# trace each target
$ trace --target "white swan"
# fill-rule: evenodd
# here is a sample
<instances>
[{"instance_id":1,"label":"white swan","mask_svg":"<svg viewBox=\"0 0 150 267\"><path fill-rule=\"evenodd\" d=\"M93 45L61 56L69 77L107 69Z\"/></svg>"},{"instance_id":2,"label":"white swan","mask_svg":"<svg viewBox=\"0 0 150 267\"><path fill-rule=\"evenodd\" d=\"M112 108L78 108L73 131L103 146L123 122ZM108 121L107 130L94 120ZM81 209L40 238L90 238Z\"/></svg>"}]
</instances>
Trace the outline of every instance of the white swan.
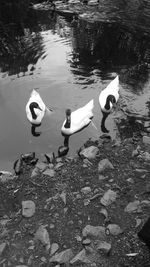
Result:
<instances>
[{"instance_id":1,"label":"white swan","mask_svg":"<svg viewBox=\"0 0 150 267\"><path fill-rule=\"evenodd\" d=\"M94 103L93 98L91 101L86 104L86 105L81 108L80 108L75 111L71 112L71 110L69 109L66 110L66 119L63 123L61 130L62 135L71 135L81 130L87 126L88 126L91 121L93 117L93 113L92 111L94 107Z\"/></svg>"},{"instance_id":2,"label":"white swan","mask_svg":"<svg viewBox=\"0 0 150 267\"><path fill-rule=\"evenodd\" d=\"M101 92L99 96L99 100L100 106L102 111L106 113L110 113L113 107L114 106L115 106L119 98L119 76L115 76L117 77L109 83L107 87L103 90Z\"/></svg>"},{"instance_id":3,"label":"white swan","mask_svg":"<svg viewBox=\"0 0 150 267\"><path fill-rule=\"evenodd\" d=\"M48 109L44 103L40 95L36 90L37 89L33 89L33 91L31 93L28 103L26 105L26 112L27 118L31 123L32 124L36 125L40 125L43 118L45 114L46 110L48 110Z\"/></svg>"},{"instance_id":4,"label":"white swan","mask_svg":"<svg viewBox=\"0 0 150 267\"><path fill-rule=\"evenodd\" d=\"M113 107L115 107L119 98L119 76L115 76L117 77L109 83L107 87L103 90L101 92L99 96L99 102L101 110L103 115L101 123L101 130L106 133L110 132L105 128L105 121L108 116L112 110Z\"/></svg>"}]
</instances>

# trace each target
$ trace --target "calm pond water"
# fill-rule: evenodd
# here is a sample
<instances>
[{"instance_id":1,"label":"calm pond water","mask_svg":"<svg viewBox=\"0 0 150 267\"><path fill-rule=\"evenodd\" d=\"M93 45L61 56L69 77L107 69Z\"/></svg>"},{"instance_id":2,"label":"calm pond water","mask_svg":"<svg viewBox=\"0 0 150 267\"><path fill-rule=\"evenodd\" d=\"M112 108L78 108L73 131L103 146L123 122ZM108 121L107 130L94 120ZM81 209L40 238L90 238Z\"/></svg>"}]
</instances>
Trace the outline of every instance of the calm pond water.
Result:
<instances>
[{"instance_id":1,"label":"calm pond water","mask_svg":"<svg viewBox=\"0 0 150 267\"><path fill-rule=\"evenodd\" d=\"M95 103L93 120L95 127L91 124L82 131L70 137L69 144L70 149L68 155L74 155L77 149L89 138L97 139L102 134L100 126L102 117L98 101L98 97L101 90L118 74L120 75L120 92L121 94L119 107L123 107L129 114L144 120L149 118L150 108L150 76L149 61L150 57L149 38L147 31L139 30L131 30L127 25L116 22L94 22L89 23L85 20L81 19L74 23L59 15L50 13L45 11L32 18L24 25L24 35L16 38L21 48L16 51L16 57L12 56L5 58L1 56L0 65L0 121L1 125L0 138L0 168L9 170L12 166L13 162L23 153L35 151L38 157L47 152L53 151L57 154L58 147L63 145L63 137L60 132L61 126L65 118L65 112L66 108L70 108L74 110L85 104L93 98ZM41 126L36 129L42 133L39 137L33 136L31 132L31 126L26 117L25 107L33 88L39 88L39 92L46 105L53 109L53 113L49 116L45 116ZM111 137L116 139L117 129L114 118L118 113L119 109L108 117L106 123L106 127L110 132ZM14 32L15 40L17 34Z\"/></svg>"}]
</instances>

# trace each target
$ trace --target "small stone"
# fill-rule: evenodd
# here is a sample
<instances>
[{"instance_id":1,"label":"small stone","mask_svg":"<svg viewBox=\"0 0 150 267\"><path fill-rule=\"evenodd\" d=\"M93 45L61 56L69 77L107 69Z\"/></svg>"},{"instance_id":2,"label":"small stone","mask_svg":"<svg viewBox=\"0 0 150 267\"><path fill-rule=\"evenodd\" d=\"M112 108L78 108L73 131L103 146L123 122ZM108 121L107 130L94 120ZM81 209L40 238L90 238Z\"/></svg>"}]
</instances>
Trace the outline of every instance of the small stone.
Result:
<instances>
[{"instance_id":1,"label":"small stone","mask_svg":"<svg viewBox=\"0 0 150 267\"><path fill-rule=\"evenodd\" d=\"M66 192L62 192L60 195L60 197L66 206Z\"/></svg>"},{"instance_id":2,"label":"small stone","mask_svg":"<svg viewBox=\"0 0 150 267\"><path fill-rule=\"evenodd\" d=\"M46 169L43 173L43 174L48 176L52 178L53 177L55 176L55 171L52 169L48 169L50 168Z\"/></svg>"},{"instance_id":3,"label":"small stone","mask_svg":"<svg viewBox=\"0 0 150 267\"><path fill-rule=\"evenodd\" d=\"M127 181L132 184L134 184L134 180L132 178L128 178Z\"/></svg>"},{"instance_id":4,"label":"small stone","mask_svg":"<svg viewBox=\"0 0 150 267\"><path fill-rule=\"evenodd\" d=\"M35 241L39 241L38 240L45 246L46 246L47 251L50 247L50 242L49 235L46 229L42 224L38 229L35 234L35 238L34 236Z\"/></svg>"},{"instance_id":5,"label":"small stone","mask_svg":"<svg viewBox=\"0 0 150 267\"><path fill-rule=\"evenodd\" d=\"M55 166L55 170L57 170L61 168L64 164L61 162L57 163Z\"/></svg>"},{"instance_id":6,"label":"small stone","mask_svg":"<svg viewBox=\"0 0 150 267\"><path fill-rule=\"evenodd\" d=\"M91 159L95 159L98 153L99 153L99 149L95 146L91 146L87 148L85 148L79 153L81 157Z\"/></svg>"},{"instance_id":7,"label":"small stone","mask_svg":"<svg viewBox=\"0 0 150 267\"><path fill-rule=\"evenodd\" d=\"M111 249L111 244L104 241L98 241L96 245L96 249L99 251L103 251L106 255L108 255Z\"/></svg>"},{"instance_id":8,"label":"small stone","mask_svg":"<svg viewBox=\"0 0 150 267\"><path fill-rule=\"evenodd\" d=\"M44 263L48 262L47 261L47 259L43 256L42 258L41 256L41 261Z\"/></svg>"},{"instance_id":9,"label":"small stone","mask_svg":"<svg viewBox=\"0 0 150 267\"><path fill-rule=\"evenodd\" d=\"M54 229L55 227L55 225L51 223L49 226L50 229Z\"/></svg>"},{"instance_id":10,"label":"small stone","mask_svg":"<svg viewBox=\"0 0 150 267\"><path fill-rule=\"evenodd\" d=\"M35 167L32 171L31 176L31 178L36 177L38 175L39 171L39 169Z\"/></svg>"},{"instance_id":11,"label":"small stone","mask_svg":"<svg viewBox=\"0 0 150 267\"><path fill-rule=\"evenodd\" d=\"M109 229L110 234L111 234L115 236L123 233L123 231L120 227L119 225L115 224L109 224L107 227L108 231Z\"/></svg>"},{"instance_id":12,"label":"small stone","mask_svg":"<svg viewBox=\"0 0 150 267\"><path fill-rule=\"evenodd\" d=\"M67 249L63 251L54 255L53 257L52 255L52 259L51 257L49 262L51 262L49 263L53 262L61 264L68 264L73 257L73 253L71 249Z\"/></svg>"},{"instance_id":13,"label":"small stone","mask_svg":"<svg viewBox=\"0 0 150 267\"><path fill-rule=\"evenodd\" d=\"M14 176L13 176L11 172L5 171L0 171L0 181L3 183L7 182L14 179L16 177Z\"/></svg>"},{"instance_id":14,"label":"small stone","mask_svg":"<svg viewBox=\"0 0 150 267\"><path fill-rule=\"evenodd\" d=\"M100 174L99 177L99 181L105 180L107 177L103 175Z\"/></svg>"},{"instance_id":15,"label":"small stone","mask_svg":"<svg viewBox=\"0 0 150 267\"><path fill-rule=\"evenodd\" d=\"M5 242L3 243L1 243L0 246L0 257L2 255L7 245Z\"/></svg>"},{"instance_id":16,"label":"small stone","mask_svg":"<svg viewBox=\"0 0 150 267\"><path fill-rule=\"evenodd\" d=\"M98 165L98 172L101 173L105 171L106 170L110 169L114 169L114 168L111 162L107 159L104 159L100 161Z\"/></svg>"},{"instance_id":17,"label":"small stone","mask_svg":"<svg viewBox=\"0 0 150 267\"><path fill-rule=\"evenodd\" d=\"M92 192L90 191L92 191L90 187L87 186L87 187L82 188L81 191L83 194L88 194Z\"/></svg>"},{"instance_id":18,"label":"small stone","mask_svg":"<svg viewBox=\"0 0 150 267\"><path fill-rule=\"evenodd\" d=\"M110 189L108 189L103 196L100 201L102 205L107 206L108 206L116 200L117 194L116 192Z\"/></svg>"},{"instance_id":19,"label":"small stone","mask_svg":"<svg viewBox=\"0 0 150 267\"><path fill-rule=\"evenodd\" d=\"M59 249L59 245L56 243L52 243L51 248L50 255L51 255L55 254L58 249Z\"/></svg>"},{"instance_id":20,"label":"small stone","mask_svg":"<svg viewBox=\"0 0 150 267\"><path fill-rule=\"evenodd\" d=\"M22 201L22 214L24 217L28 217L28 218L33 216L35 212L35 203L33 201L29 200L25 201Z\"/></svg>"},{"instance_id":21,"label":"small stone","mask_svg":"<svg viewBox=\"0 0 150 267\"><path fill-rule=\"evenodd\" d=\"M47 164L43 162L39 162L39 160L35 166L35 168L39 169L41 172L45 171L47 167Z\"/></svg>"},{"instance_id":22,"label":"small stone","mask_svg":"<svg viewBox=\"0 0 150 267\"><path fill-rule=\"evenodd\" d=\"M150 137L146 136L143 136L143 143L147 145L149 145L150 143Z\"/></svg>"},{"instance_id":23,"label":"small stone","mask_svg":"<svg viewBox=\"0 0 150 267\"><path fill-rule=\"evenodd\" d=\"M136 228L141 224L142 220L139 218L135 219L136 221L136 223L135 228Z\"/></svg>"},{"instance_id":24,"label":"small stone","mask_svg":"<svg viewBox=\"0 0 150 267\"><path fill-rule=\"evenodd\" d=\"M101 226L94 226L89 225L85 226L85 227L82 232L83 237L88 237L100 239L102 240L105 239L106 235L105 234L105 227Z\"/></svg>"},{"instance_id":25,"label":"small stone","mask_svg":"<svg viewBox=\"0 0 150 267\"><path fill-rule=\"evenodd\" d=\"M91 244L91 240L90 239L87 239L83 240L82 244L85 245L90 245Z\"/></svg>"},{"instance_id":26,"label":"small stone","mask_svg":"<svg viewBox=\"0 0 150 267\"><path fill-rule=\"evenodd\" d=\"M140 201L139 200L135 200L135 201L129 203L125 208L125 212L128 212L129 213L138 211L140 206Z\"/></svg>"},{"instance_id":27,"label":"small stone","mask_svg":"<svg viewBox=\"0 0 150 267\"><path fill-rule=\"evenodd\" d=\"M71 265L75 264L82 263L90 264L91 262L91 261L88 257L85 249L84 249L78 253L70 262Z\"/></svg>"}]
</instances>

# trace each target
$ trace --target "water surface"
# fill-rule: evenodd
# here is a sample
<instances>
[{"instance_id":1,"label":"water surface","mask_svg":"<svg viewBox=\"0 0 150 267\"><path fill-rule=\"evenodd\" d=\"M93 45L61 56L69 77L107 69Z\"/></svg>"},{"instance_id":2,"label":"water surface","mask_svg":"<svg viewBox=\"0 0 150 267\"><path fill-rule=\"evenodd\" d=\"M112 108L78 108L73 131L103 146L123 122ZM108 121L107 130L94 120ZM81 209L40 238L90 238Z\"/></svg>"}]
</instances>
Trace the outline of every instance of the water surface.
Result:
<instances>
[{"instance_id":1,"label":"water surface","mask_svg":"<svg viewBox=\"0 0 150 267\"><path fill-rule=\"evenodd\" d=\"M14 51L16 48L16 56L1 57L0 68L0 121L1 125L0 138L0 165L1 169L8 169L12 167L12 163L19 157L21 153L27 153L34 150L39 157L43 154L47 152L53 151L57 154L58 147L63 144L63 137L60 131L63 122L65 118L65 112L66 108L70 108L74 110L82 106L93 98L95 103L93 120L95 127L91 124L82 131L72 136L69 141L69 155L74 155L77 149L89 138L97 139L102 134L100 126L102 116L98 101L98 97L100 92L116 75L120 75L120 106L123 106L129 113L144 120L149 118L149 110L150 106L149 102L150 96L149 85L150 81L149 60L149 35L141 29L137 33L137 28L132 31L126 25L118 23L118 21L108 22L93 22L89 23L85 20L80 20L74 24L62 17L48 12L44 12L33 18L24 27L24 35L18 36L20 48L14 43ZM53 112L50 116L46 114L41 126L36 129L42 133L39 137L33 136L31 132L31 126L26 117L25 107L33 88L37 88L46 105L52 108ZM111 138L116 138L117 129L114 119L116 113L109 116L106 122L106 127L110 132Z\"/></svg>"}]
</instances>

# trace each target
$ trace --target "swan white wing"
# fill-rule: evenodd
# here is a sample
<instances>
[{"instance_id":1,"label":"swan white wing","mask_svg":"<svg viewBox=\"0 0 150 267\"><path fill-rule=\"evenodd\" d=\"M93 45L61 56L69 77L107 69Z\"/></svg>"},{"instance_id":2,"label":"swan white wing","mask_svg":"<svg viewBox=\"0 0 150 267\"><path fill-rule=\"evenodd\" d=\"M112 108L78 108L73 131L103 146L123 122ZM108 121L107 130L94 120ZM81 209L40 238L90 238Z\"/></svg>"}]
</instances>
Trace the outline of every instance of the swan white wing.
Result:
<instances>
[{"instance_id":1,"label":"swan white wing","mask_svg":"<svg viewBox=\"0 0 150 267\"><path fill-rule=\"evenodd\" d=\"M94 106L94 103L92 99L91 101L84 106L85 107L80 108L75 111L71 113L71 126L70 128L66 128L64 127L66 120L65 120L61 129L61 131L65 134L70 134L70 135L80 130L85 127L90 123L93 116L93 114L92 110Z\"/></svg>"},{"instance_id":2,"label":"swan white wing","mask_svg":"<svg viewBox=\"0 0 150 267\"><path fill-rule=\"evenodd\" d=\"M119 77L118 75L115 79L110 82L104 90L107 94L113 94L113 95L117 94L118 96L119 88Z\"/></svg>"},{"instance_id":3,"label":"swan white wing","mask_svg":"<svg viewBox=\"0 0 150 267\"><path fill-rule=\"evenodd\" d=\"M119 98L119 76L116 77L116 78L109 83L107 87L100 92L99 98L99 102L102 110L105 109L104 107L106 103L106 98L107 100L108 95L113 94L116 100L116 102L117 102ZM110 103L110 110L112 107L112 103Z\"/></svg>"}]
</instances>

